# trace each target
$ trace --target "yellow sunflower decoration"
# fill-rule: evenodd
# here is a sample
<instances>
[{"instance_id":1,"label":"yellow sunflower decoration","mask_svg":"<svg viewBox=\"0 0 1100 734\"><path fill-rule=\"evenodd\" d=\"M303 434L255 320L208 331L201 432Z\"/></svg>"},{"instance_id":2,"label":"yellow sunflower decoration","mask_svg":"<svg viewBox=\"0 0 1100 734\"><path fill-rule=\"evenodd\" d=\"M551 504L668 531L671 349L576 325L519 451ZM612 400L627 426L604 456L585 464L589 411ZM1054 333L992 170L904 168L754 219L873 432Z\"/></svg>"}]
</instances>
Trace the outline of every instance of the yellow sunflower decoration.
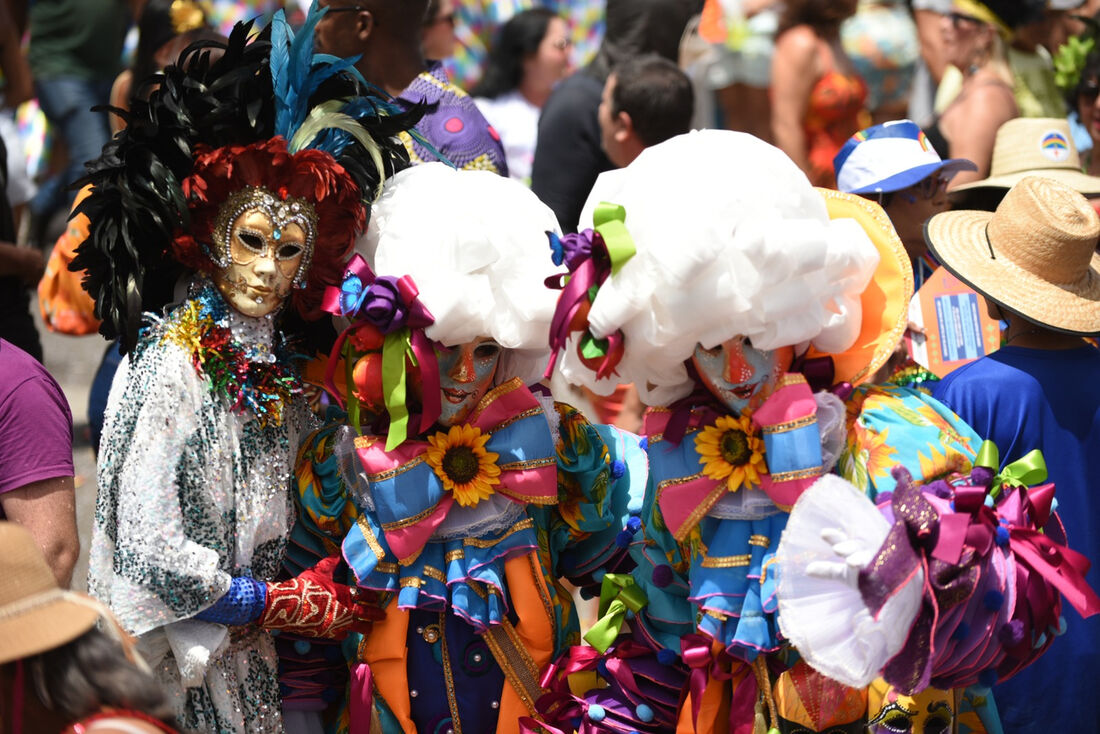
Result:
<instances>
[{"instance_id":1,"label":"yellow sunflower decoration","mask_svg":"<svg viewBox=\"0 0 1100 734\"><path fill-rule=\"evenodd\" d=\"M425 452L425 460L442 482L445 490L452 492L456 502L462 506L472 507L493 494L492 486L499 483L500 468L495 464L499 457L497 453L486 451L485 446L490 434L483 434L479 428L467 425L452 426L447 432L439 432L427 438L430 445Z\"/></svg>"},{"instance_id":2,"label":"yellow sunflower decoration","mask_svg":"<svg viewBox=\"0 0 1100 734\"><path fill-rule=\"evenodd\" d=\"M699 463L703 465L703 474L711 479L725 480L728 490L733 493L743 486L750 488L760 485L760 475L767 472L764 456L764 443L755 432L748 416L743 415L739 417L727 416L719 417L714 425L705 427L695 440L695 449L700 456Z\"/></svg>"}]
</instances>

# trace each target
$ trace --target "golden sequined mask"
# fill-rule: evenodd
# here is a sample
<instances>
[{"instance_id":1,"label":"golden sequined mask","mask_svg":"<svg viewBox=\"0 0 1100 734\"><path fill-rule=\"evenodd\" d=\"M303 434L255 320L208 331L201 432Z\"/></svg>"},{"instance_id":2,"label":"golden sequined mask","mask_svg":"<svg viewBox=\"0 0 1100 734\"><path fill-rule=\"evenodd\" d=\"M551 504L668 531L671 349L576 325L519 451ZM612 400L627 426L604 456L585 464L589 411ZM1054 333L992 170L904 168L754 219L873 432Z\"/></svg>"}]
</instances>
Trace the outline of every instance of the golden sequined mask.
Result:
<instances>
[{"instance_id":1,"label":"golden sequined mask","mask_svg":"<svg viewBox=\"0 0 1100 734\"><path fill-rule=\"evenodd\" d=\"M218 268L213 281L228 303L242 314L254 317L266 316L275 312L288 297L293 287L303 287L313 253L316 236L316 216L312 205L304 200L292 198L283 200L263 188L250 187L234 193L222 206L215 224L213 237L215 248L214 259Z\"/></svg>"}]
</instances>

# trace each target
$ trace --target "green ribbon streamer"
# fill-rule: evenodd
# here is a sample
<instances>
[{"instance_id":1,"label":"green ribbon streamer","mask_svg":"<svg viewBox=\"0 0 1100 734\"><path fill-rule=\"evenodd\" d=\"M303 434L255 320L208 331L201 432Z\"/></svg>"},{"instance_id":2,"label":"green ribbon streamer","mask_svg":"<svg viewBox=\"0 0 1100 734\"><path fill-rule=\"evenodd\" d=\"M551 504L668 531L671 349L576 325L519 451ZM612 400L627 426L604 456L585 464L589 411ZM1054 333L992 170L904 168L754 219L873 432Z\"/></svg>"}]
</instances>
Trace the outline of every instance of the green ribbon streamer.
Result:
<instances>
[{"instance_id":1,"label":"green ribbon streamer","mask_svg":"<svg viewBox=\"0 0 1100 734\"><path fill-rule=\"evenodd\" d=\"M974 463L977 466L988 468L996 473L991 486L991 495L996 498L1003 484L1012 487L1032 486L1043 482L1049 477L1044 458L1040 450L1034 449L1020 459L1011 463L998 472L999 463L999 451L992 441L987 440L982 443Z\"/></svg>"},{"instance_id":2,"label":"green ribbon streamer","mask_svg":"<svg viewBox=\"0 0 1100 734\"><path fill-rule=\"evenodd\" d=\"M617 274L623 265L637 252L631 236L626 228L625 223L626 212L623 206L602 201L596 208L593 214L593 221L595 230L600 233L606 246L612 267L612 274Z\"/></svg>"},{"instance_id":3,"label":"green ribbon streamer","mask_svg":"<svg viewBox=\"0 0 1100 734\"><path fill-rule=\"evenodd\" d=\"M601 586L599 609L600 618L584 636L585 640L602 654L612 645L619 635L628 610L636 613L647 604L648 600L643 590L635 584L633 577L628 574L615 574L609 573L604 576Z\"/></svg>"},{"instance_id":4,"label":"green ribbon streamer","mask_svg":"<svg viewBox=\"0 0 1100 734\"><path fill-rule=\"evenodd\" d=\"M409 412L406 403L407 389L405 363L406 355L412 352L411 343L411 331L406 327L386 335L384 339L382 355L382 383L384 400L390 421L385 451L391 451L404 442L408 435Z\"/></svg>"},{"instance_id":5,"label":"green ribbon streamer","mask_svg":"<svg viewBox=\"0 0 1100 734\"><path fill-rule=\"evenodd\" d=\"M347 410L349 421L356 431L358 435L362 436L362 429L360 425L360 402L356 393L353 375L355 353L350 339L346 339L342 351L344 360L346 377L346 394Z\"/></svg>"}]
</instances>

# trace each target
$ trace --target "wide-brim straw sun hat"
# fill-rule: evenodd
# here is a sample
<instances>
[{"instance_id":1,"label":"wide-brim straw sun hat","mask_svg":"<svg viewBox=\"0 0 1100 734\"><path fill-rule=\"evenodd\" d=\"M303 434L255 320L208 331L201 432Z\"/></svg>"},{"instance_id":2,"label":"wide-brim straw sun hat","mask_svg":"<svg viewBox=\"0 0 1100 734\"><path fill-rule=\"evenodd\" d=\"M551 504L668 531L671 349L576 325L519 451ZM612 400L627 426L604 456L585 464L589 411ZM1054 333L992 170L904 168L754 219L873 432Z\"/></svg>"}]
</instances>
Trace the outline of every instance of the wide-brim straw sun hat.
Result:
<instances>
[{"instance_id":1,"label":"wide-brim straw sun hat","mask_svg":"<svg viewBox=\"0 0 1100 734\"><path fill-rule=\"evenodd\" d=\"M23 527L14 523L0 521L0 595L0 664L38 654L68 643L91 629L105 610L100 604L82 594L62 590L30 533Z\"/></svg>"},{"instance_id":2,"label":"wide-brim straw sun hat","mask_svg":"<svg viewBox=\"0 0 1100 734\"><path fill-rule=\"evenodd\" d=\"M1027 176L1007 193L995 212L961 210L945 212L932 217L925 225L925 238L933 254L953 274L987 298L1034 323L1058 331L1080 335L1100 334L1100 256L1095 250L1100 232L1100 218L1085 197L1065 184L1042 176Z\"/></svg>"},{"instance_id":3,"label":"wide-brim straw sun hat","mask_svg":"<svg viewBox=\"0 0 1100 734\"><path fill-rule=\"evenodd\" d=\"M980 188L1010 188L1028 175L1040 175L1060 182L1085 195L1100 194L1100 178L1083 173L1080 157L1073 140L1069 125L1065 119L1045 118L1016 118L1003 124L997 131L989 176L983 179L951 187L949 194Z\"/></svg>"}]
</instances>

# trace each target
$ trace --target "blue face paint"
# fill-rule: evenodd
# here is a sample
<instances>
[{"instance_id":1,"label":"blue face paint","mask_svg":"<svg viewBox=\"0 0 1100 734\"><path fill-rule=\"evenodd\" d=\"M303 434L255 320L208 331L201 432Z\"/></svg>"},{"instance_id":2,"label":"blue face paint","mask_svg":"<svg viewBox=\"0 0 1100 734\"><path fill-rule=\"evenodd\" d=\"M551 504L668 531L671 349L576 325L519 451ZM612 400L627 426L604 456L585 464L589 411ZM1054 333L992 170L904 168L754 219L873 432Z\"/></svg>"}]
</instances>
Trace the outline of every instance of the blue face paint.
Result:
<instances>
[{"instance_id":1,"label":"blue face paint","mask_svg":"<svg viewBox=\"0 0 1100 734\"><path fill-rule=\"evenodd\" d=\"M501 354L501 347L490 339L481 339L449 347L434 346L439 366L441 397L441 412L437 423L447 427L465 422L492 384Z\"/></svg>"},{"instance_id":2,"label":"blue face paint","mask_svg":"<svg viewBox=\"0 0 1100 734\"><path fill-rule=\"evenodd\" d=\"M762 351L753 348L749 342L741 337L736 337L710 350L697 343L692 356L692 361L705 387L735 414L740 414L750 403L781 371L779 350Z\"/></svg>"}]
</instances>

